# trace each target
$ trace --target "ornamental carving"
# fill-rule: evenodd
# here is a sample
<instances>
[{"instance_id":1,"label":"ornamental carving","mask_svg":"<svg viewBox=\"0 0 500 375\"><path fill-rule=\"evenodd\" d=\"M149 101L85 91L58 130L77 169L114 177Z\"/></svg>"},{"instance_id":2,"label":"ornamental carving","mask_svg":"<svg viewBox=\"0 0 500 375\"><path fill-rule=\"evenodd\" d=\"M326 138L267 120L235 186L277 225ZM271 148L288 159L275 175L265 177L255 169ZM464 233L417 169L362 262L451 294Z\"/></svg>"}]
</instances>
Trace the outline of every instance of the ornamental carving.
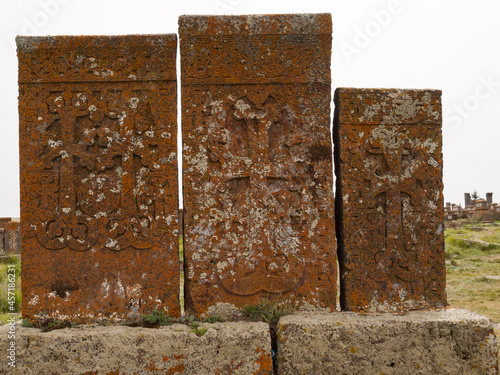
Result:
<instances>
[{"instance_id":1,"label":"ornamental carving","mask_svg":"<svg viewBox=\"0 0 500 375\"><path fill-rule=\"evenodd\" d=\"M341 302L343 309L357 311L400 311L446 305L443 238L442 160L441 147L440 91L337 89L336 100L336 171L340 193L337 197L337 205L341 207L338 218L342 223L339 250L342 286Z\"/></svg>"},{"instance_id":2,"label":"ornamental carving","mask_svg":"<svg viewBox=\"0 0 500 375\"><path fill-rule=\"evenodd\" d=\"M105 320L117 321L156 309L167 311L172 316L179 316L178 216L176 88L175 63L176 39L173 35L137 36L118 37L18 37L21 192L21 229L23 268L23 317L33 321L42 312L50 318L84 323Z\"/></svg>"},{"instance_id":3,"label":"ornamental carving","mask_svg":"<svg viewBox=\"0 0 500 375\"><path fill-rule=\"evenodd\" d=\"M332 154L329 125L331 22L329 15L291 16L241 16L221 17L187 16L180 19L183 131L183 184L185 213L184 236L187 313L201 315L212 305L221 302L240 306L258 303L267 299L334 308L336 292Z\"/></svg>"}]
</instances>

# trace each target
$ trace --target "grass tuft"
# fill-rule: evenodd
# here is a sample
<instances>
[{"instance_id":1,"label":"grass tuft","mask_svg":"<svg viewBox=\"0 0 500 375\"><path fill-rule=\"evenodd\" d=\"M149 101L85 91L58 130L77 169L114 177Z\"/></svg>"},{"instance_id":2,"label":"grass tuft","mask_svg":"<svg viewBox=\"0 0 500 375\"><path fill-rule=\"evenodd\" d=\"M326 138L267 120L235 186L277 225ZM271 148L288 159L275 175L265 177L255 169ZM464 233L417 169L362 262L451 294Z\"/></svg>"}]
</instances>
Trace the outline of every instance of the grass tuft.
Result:
<instances>
[{"instance_id":1,"label":"grass tuft","mask_svg":"<svg viewBox=\"0 0 500 375\"><path fill-rule=\"evenodd\" d=\"M165 313L165 311L154 310L149 314L143 315L142 319L143 323L143 326L148 327L156 327L163 326L172 325L174 321L174 319L169 316Z\"/></svg>"},{"instance_id":2,"label":"grass tuft","mask_svg":"<svg viewBox=\"0 0 500 375\"><path fill-rule=\"evenodd\" d=\"M262 321L270 324L273 323L277 323L282 316L289 315L293 313L293 309L288 303L282 302L271 302L266 300L258 304L245 306L241 308L242 313L252 320L255 321Z\"/></svg>"}]
</instances>

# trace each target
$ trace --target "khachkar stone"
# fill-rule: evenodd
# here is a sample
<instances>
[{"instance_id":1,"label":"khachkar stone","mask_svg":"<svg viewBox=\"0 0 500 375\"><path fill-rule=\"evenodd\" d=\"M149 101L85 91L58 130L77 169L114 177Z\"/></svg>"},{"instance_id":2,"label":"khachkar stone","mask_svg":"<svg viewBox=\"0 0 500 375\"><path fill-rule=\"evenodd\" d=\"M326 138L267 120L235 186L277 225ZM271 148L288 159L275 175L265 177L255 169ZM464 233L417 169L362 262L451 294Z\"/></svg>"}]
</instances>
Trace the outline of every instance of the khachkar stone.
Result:
<instances>
[{"instance_id":1,"label":"khachkar stone","mask_svg":"<svg viewBox=\"0 0 500 375\"><path fill-rule=\"evenodd\" d=\"M42 312L49 317L77 321L93 321L101 319L122 319L155 309L166 310L173 316L179 315L178 291L179 285L178 259L176 127L176 35L113 36L112 37L21 37L17 39L19 63L19 96L21 168L21 219L23 273L23 316L32 320Z\"/></svg>"},{"instance_id":2,"label":"khachkar stone","mask_svg":"<svg viewBox=\"0 0 500 375\"><path fill-rule=\"evenodd\" d=\"M341 305L343 310L379 312L412 310L446 305L443 221L442 146L441 127L442 123L441 90L354 89L341 88L336 90L334 135L337 184L336 208L339 238L339 261L341 276Z\"/></svg>"},{"instance_id":3,"label":"khachkar stone","mask_svg":"<svg viewBox=\"0 0 500 375\"><path fill-rule=\"evenodd\" d=\"M180 18L184 174L186 307L188 312L203 314L210 305L220 302L243 306L266 300L280 300L334 308L336 297L335 242L331 136L329 131L330 91L331 15L327 14L308 15L238 16L184 16Z\"/></svg>"}]
</instances>

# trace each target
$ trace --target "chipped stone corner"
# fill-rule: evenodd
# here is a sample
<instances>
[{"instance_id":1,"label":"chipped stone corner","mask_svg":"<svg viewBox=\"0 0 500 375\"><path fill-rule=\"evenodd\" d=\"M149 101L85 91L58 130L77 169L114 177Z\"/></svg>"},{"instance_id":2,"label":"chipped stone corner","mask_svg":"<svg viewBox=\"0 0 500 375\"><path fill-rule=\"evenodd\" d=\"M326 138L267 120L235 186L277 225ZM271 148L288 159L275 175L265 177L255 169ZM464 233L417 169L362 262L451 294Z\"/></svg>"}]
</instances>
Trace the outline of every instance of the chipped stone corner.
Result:
<instances>
[{"instance_id":1,"label":"chipped stone corner","mask_svg":"<svg viewBox=\"0 0 500 375\"><path fill-rule=\"evenodd\" d=\"M16 36L15 40L16 42L18 52L21 53L29 54L34 52L38 49L39 43L38 38L30 36Z\"/></svg>"},{"instance_id":2,"label":"chipped stone corner","mask_svg":"<svg viewBox=\"0 0 500 375\"><path fill-rule=\"evenodd\" d=\"M242 317L241 310L233 304L219 302L215 304L208 307L206 314L202 314L201 318L208 317L219 317L226 321L236 320Z\"/></svg>"}]
</instances>

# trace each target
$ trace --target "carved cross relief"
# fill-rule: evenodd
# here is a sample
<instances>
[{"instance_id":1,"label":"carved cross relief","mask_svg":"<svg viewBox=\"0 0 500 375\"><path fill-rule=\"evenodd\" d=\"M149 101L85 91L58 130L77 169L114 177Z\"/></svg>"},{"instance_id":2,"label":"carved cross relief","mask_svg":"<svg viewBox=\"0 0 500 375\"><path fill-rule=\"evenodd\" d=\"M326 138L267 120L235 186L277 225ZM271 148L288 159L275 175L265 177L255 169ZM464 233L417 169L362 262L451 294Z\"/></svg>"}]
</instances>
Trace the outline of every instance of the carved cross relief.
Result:
<instances>
[{"instance_id":1,"label":"carved cross relief","mask_svg":"<svg viewBox=\"0 0 500 375\"><path fill-rule=\"evenodd\" d=\"M309 243L307 223L308 212L306 207L307 199L304 195L302 182L293 178L293 162L289 162L288 146L281 131L286 125L286 107L273 96L257 90L239 98L229 108L227 118L220 128L212 131L213 141L210 148L214 169L221 172L215 183L219 198L219 209L214 216L219 223L219 230L214 239L218 249L217 272L221 284L230 293L242 296L251 295L264 291L270 293L285 293L298 284L304 272L304 260L301 254L301 248Z\"/></svg>"},{"instance_id":2,"label":"carved cross relief","mask_svg":"<svg viewBox=\"0 0 500 375\"><path fill-rule=\"evenodd\" d=\"M40 173L39 183L48 182L53 186L48 191L59 191L50 204L45 201L45 214L40 224L43 229L36 231L37 238L44 247L51 249L61 249L67 246L72 249L82 251L87 250L97 242L110 250L119 250L129 247L144 249L153 247L158 242L158 231L165 221L164 201L168 190L168 183L161 172L161 161L157 143L155 110L149 98L143 94L130 92L104 92L90 93L66 91L49 97L47 103L50 120L40 129L40 137L42 141L44 169ZM152 191L150 182L154 183L160 192Z\"/></svg>"},{"instance_id":3,"label":"carved cross relief","mask_svg":"<svg viewBox=\"0 0 500 375\"><path fill-rule=\"evenodd\" d=\"M372 131L367 152L367 159L377 159L373 165L377 165L373 178L365 180L365 196L368 201L368 209L367 213L372 237L375 243L384 243L381 251L374 243L375 251L366 259L370 264L370 277L377 281L385 281L395 276L405 281L414 281L420 277L418 257L418 251L407 236L404 229L408 223L404 223L405 215L410 211L420 211L420 205L424 196L422 185L422 177L409 168L403 166L403 159L412 155L415 151L404 132L399 132L393 128L377 127Z\"/></svg>"}]
</instances>

